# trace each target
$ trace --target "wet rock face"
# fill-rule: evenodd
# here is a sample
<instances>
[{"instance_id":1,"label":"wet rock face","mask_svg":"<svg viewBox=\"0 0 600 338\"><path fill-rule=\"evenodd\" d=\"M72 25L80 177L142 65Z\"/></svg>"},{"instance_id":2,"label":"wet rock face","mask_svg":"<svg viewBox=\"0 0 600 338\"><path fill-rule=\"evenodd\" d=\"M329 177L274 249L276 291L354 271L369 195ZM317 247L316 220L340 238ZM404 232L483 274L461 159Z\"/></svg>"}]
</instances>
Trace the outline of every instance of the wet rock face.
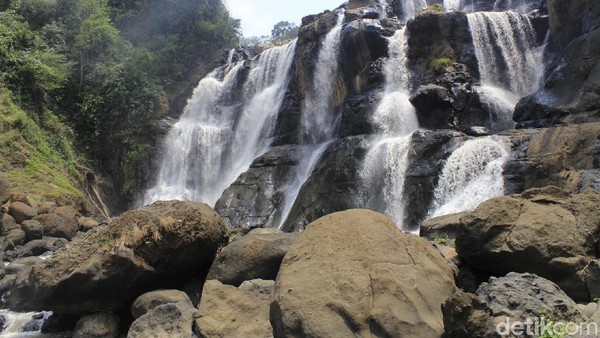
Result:
<instances>
[{"instance_id":1,"label":"wet rock face","mask_svg":"<svg viewBox=\"0 0 600 338\"><path fill-rule=\"evenodd\" d=\"M330 144L326 151L322 154L321 158L307 182L303 185L286 221L282 227L283 231L297 231L318 218L333 212L354 208L358 205L357 200L360 196L362 180L360 176L364 158L370 144L369 137L363 136L354 136L345 138Z\"/></svg>"},{"instance_id":2,"label":"wet rock face","mask_svg":"<svg viewBox=\"0 0 600 338\"><path fill-rule=\"evenodd\" d=\"M546 69L544 85L539 91L522 99L515 110L514 118L520 128L541 127L563 124L594 122L600 121L600 3L592 0L569 1L565 0L551 0L547 3L550 16L550 41L547 58L550 64Z\"/></svg>"},{"instance_id":3,"label":"wet rock face","mask_svg":"<svg viewBox=\"0 0 600 338\"><path fill-rule=\"evenodd\" d=\"M206 273L219 247L228 241L228 230L218 215L208 205L192 202L157 202L151 206L125 213L107 226L99 226L87 233L76 237L71 244L59 250L44 262L32 267L29 273L20 275L7 296L7 304L12 310L23 311L46 309L63 314L83 314L93 311L114 311L130 304L137 296L152 289L174 287L196 275Z\"/></svg>"},{"instance_id":4,"label":"wet rock face","mask_svg":"<svg viewBox=\"0 0 600 338\"><path fill-rule=\"evenodd\" d=\"M248 170L244 173L229 187L225 190L221 198L217 201L215 209L223 218L226 224L235 227L249 227L262 226L269 227L276 226L281 220L281 213L284 201L284 193L289 189L301 160L309 155L307 147L292 145L275 147L268 151L253 162Z\"/></svg>"}]
</instances>

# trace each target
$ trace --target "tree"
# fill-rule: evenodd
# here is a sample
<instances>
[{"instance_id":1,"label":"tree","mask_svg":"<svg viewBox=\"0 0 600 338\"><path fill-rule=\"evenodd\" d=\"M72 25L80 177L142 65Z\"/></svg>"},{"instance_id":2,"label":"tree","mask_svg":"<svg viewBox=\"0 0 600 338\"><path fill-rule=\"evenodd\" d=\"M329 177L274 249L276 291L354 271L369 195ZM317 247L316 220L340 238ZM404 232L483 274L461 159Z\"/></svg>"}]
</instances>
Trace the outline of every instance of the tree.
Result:
<instances>
[{"instance_id":1,"label":"tree","mask_svg":"<svg viewBox=\"0 0 600 338\"><path fill-rule=\"evenodd\" d=\"M295 23L291 23L287 21L282 21L276 24L275 24L271 32L272 40L275 41L285 40L294 38L297 34L298 30L298 27Z\"/></svg>"}]
</instances>

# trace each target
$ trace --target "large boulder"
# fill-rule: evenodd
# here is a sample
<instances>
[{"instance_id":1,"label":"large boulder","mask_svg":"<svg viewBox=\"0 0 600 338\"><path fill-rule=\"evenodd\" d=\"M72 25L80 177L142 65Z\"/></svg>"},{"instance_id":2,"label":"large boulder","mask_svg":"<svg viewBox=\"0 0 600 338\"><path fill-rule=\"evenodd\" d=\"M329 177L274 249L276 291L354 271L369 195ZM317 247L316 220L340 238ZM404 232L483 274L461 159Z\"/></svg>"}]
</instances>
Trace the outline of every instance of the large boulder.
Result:
<instances>
[{"instance_id":1,"label":"large boulder","mask_svg":"<svg viewBox=\"0 0 600 338\"><path fill-rule=\"evenodd\" d=\"M572 195L556 187L548 187L541 189L531 189L520 195L505 196L484 202L474 211L462 217L456 240L456 247L460 256L476 269L495 275L501 275L511 272L531 272L555 282L569 295L577 301L589 301L589 294L582 273L586 266L597 254L597 235L600 230L600 192L590 189L581 194Z\"/></svg>"},{"instance_id":2,"label":"large boulder","mask_svg":"<svg viewBox=\"0 0 600 338\"><path fill-rule=\"evenodd\" d=\"M79 230L79 226L77 221L70 218L65 218L62 214L52 213L42 214L34 218L34 220L40 223L43 229L43 233L48 236L56 237L60 238L64 238L68 240L72 240L75 236Z\"/></svg>"},{"instance_id":3,"label":"large boulder","mask_svg":"<svg viewBox=\"0 0 600 338\"><path fill-rule=\"evenodd\" d=\"M82 317L77 321L72 338L119 338L119 317L114 314L103 312L99 312L88 315Z\"/></svg>"},{"instance_id":4,"label":"large boulder","mask_svg":"<svg viewBox=\"0 0 600 338\"><path fill-rule=\"evenodd\" d=\"M90 311L114 311L130 305L136 297L147 291L163 288L172 288L195 276L203 275L208 270L219 247L228 242L228 231L219 216L208 206L202 203L173 201L169 202L158 202L150 206L127 212L106 226L100 226L74 239L72 243L56 252L42 264L34 267L28 275L21 276L8 295L7 304L11 309L23 311L45 309L64 314L84 314Z\"/></svg>"},{"instance_id":5,"label":"large boulder","mask_svg":"<svg viewBox=\"0 0 600 338\"><path fill-rule=\"evenodd\" d=\"M269 311L270 295L266 295L245 291L229 285L224 285L216 280L209 280L205 283L202 296L202 300L199 307L200 315L194 325L196 333L201 337L219 338L236 337L270 337L272 334L272 330L269 320Z\"/></svg>"},{"instance_id":6,"label":"large boulder","mask_svg":"<svg viewBox=\"0 0 600 338\"><path fill-rule=\"evenodd\" d=\"M145 293L137 298L132 305L131 312L134 318L138 318L155 308L163 304L183 302L193 307L193 305L187 294L185 292L177 290L158 290Z\"/></svg>"},{"instance_id":7,"label":"large boulder","mask_svg":"<svg viewBox=\"0 0 600 338\"><path fill-rule=\"evenodd\" d=\"M416 236L402 233L390 219L383 215L369 210L349 210L328 215L310 224L294 243L284 259L273 290L270 317L275 337L336 336L397 336L426 337L439 336L443 331L441 304L453 294L455 289L451 268L443 257L430 243Z\"/></svg>"},{"instance_id":8,"label":"large boulder","mask_svg":"<svg viewBox=\"0 0 600 338\"><path fill-rule=\"evenodd\" d=\"M19 202L14 202L10 204L9 210L9 214L14 218L16 222L20 224L24 221L29 220L37 216L37 211L33 208L25 203Z\"/></svg>"},{"instance_id":9,"label":"large boulder","mask_svg":"<svg viewBox=\"0 0 600 338\"><path fill-rule=\"evenodd\" d=\"M490 338L498 338L502 336L508 336L508 330L515 330L516 336L533 337L526 332L536 332L535 322L540 323L543 316L547 324L548 320L568 322L570 321L582 323L586 319L579 310L576 303L571 299L555 284L545 279L532 274L525 274L511 273L501 278L491 278L488 283L483 283L474 294L459 291L442 306L445 328L444 338L462 338L467 337ZM520 328L512 324L524 324Z\"/></svg>"},{"instance_id":10,"label":"large boulder","mask_svg":"<svg viewBox=\"0 0 600 338\"><path fill-rule=\"evenodd\" d=\"M154 308L134 321L128 331L127 338L170 338L174 337L181 338L191 338L195 337L192 330L194 321L198 316L198 311L187 302L179 302L177 303L169 303L158 306Z\"/></svg>"},{"instance_id":11,"label":"large boulder","mask_svg":"<svg viewBox=\"0 0 600 338\"><path fill-rule=\"evenodd\" d=\"M237 286L248 280L256 279L275 280L282 260L291 245L297 236L297 234L291 233L280 233L266 232L262 229L257 229L252 231L247 235L233 242L220 251L211 268L207 278L219 280L221 283Z\"/></svg>"}]
</instances>

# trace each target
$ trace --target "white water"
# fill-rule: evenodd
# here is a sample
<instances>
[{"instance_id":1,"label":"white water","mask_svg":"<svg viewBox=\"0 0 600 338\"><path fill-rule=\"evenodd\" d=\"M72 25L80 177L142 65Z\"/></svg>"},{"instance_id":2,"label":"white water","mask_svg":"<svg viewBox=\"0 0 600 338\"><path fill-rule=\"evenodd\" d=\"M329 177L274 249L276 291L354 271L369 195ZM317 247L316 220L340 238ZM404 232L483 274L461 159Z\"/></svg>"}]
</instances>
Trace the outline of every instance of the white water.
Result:
<instances>
[{"instance_id":1,"label":"white water","mask_svg":"<svg viewBox=\"0 0 600 338\"><path fill-rule=\"evenodd\" d=\"M337 24L326 36L322 43L319 53L314 75L312 88L312 92L306 99L302 110L301 123L301 143L308 144L317 144L331 140L334 136L337 122L332 107L332 99L336 83L334 82L338 75L339 63L339 56L341 36L345 14L343 12L338 15Z\"/></svg>"},{"instance_id":2,"label":"white water","mask_svg":"<svg viewBox=\"0 0 600 338\"><path fill-rule=\"evenodd\" d=\"M0 337L8 338L27 337L41 337L41 327L44 321L48 319L53 312L42 312L20 313L11 312L6 310L0 310L0 315L6 317L5 329L1 332ZM42 319L32 319L36 315L41 315Z\"/></svg>"},{"instance_id":3,"label":"white water","mask_svg":"<svg viewBox=\"0 0 600 338\"><path fill-rule=\"evenodd\" d=\"M478 61L482 85L487 86L499 87L510 91L520 96L525 96L533 90L537 82L537 61L535 53L535 32L528 17L514 12L504 12L500 13L490 12L480 12L467 15L474 43L476 56Z\"/></svg>"},{"instance_id":4,"label":"white water","mask_svg":"<svg viewBox=\"0 0 600 338\"><path fill-rule=\"evenodd\" d=\"M409 101L409 71L407 65L407 52L408 48L406 30L402 27L390 40L389 50L390 56L384 68L386 82L385 91L373 117L381 132L381 139L372 146L367 153L361 173L361 177L365 184L364 191L367 195L376 195L380 194L383 205L374 206L396 222L399 227L403 227L404 217L404 198L403 193L405 174L407 164L411 138L410 134L418 128L418 122L414 108ZM375 182L383 178L383 191L373 191L381 186Z\"/></svg>"},{"instance_id":5,"label":"white water","mask_svg":"<svg viewBox=\"0 0 600 338\"><path fill-rule=\"evenodd\" d=\"M241 109L235 105L231 106L231 95L240 84L239 79L245 66L245 62L223 67L226 74L222 80L218 80L219 70L213 72L200 82L189 101L181 118L173 127L166 138L157 182L155 186L147 191L143 198L143 204L149 204L158 200L195 200L214 205L223 192L250 164L254 158L267 150L276 120L276 116L284 96L290 67L292 63L296 45L296 40L288 45L267 50L252 60L251 69L244 87L244 101Z\"/></svg>"},{"instance_id":6,"label":"white water","mask_svg":"<svg viewBox=\"0 0 600 338\"><path fill-rule=\"evenodd\" d=\"M539 85L540 75L541 51L535 48L535 32L528 17L514 12L480 12L467 14L479 67L481 86L477 89L481 94L482 103L490 110L492 119L492 131L496 132L514 127L512 120L512 113L519 99L536 90Z\"/></svg>"},{"instance_id":7,"label":"white water","mask_svg":"<svg viewBox=\"0 0 600 338\"><path fill-rule=\"evenodd\" d=\"M444 0L443 3L444 7L446 10L447 11L461 11L462 9L462 0Z\"/></svg>"},{"instance_id":8,"label":"white water","mask_svg":"<svg viewBox=\"0 0 600 338\"><path fill-rule=\"evenodd\" d=\"M508 158L510 149L503 141L490 137L484 137L467 141L449 157L444 167L434 194L434 200L429 214L429 218L466 211L470 211L476 208L480 203L492 198L504 195L503 165Z\"/></svg>"},{"instance_id":9,"label":"white water","mask_svg":"<svg viewBox=\"0 0 600 338\"><path fill-rule=\"evenodd\" d=\"M401 11L403 14L401 21L405 23L415 18L419 11L428 7L427 0L400 0Z\"/></svg>"}]
</instances>

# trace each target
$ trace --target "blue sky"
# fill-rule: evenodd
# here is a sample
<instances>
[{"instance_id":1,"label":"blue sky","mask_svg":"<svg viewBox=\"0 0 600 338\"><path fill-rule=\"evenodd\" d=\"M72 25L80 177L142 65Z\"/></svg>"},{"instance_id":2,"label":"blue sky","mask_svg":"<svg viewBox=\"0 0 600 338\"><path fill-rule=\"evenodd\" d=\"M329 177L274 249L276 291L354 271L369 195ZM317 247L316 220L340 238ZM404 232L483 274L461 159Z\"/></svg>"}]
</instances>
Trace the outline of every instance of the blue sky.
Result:
<instances>
[{"instance_id":1,"label":"blue sky","mask_svg":"<svg viewBox=\"0 0 600 338\"><path fill-rule=\"evenodd\" d=\"M273 25L280 21L286 21L295 22L299 25L302 17L310 14L314 14L322 12L327 9L332 10L345 2L345 0L223 0L233 17L241 19L243 33L245 37L253 36L270 35Z\"/></svg>"}]
</instances>

